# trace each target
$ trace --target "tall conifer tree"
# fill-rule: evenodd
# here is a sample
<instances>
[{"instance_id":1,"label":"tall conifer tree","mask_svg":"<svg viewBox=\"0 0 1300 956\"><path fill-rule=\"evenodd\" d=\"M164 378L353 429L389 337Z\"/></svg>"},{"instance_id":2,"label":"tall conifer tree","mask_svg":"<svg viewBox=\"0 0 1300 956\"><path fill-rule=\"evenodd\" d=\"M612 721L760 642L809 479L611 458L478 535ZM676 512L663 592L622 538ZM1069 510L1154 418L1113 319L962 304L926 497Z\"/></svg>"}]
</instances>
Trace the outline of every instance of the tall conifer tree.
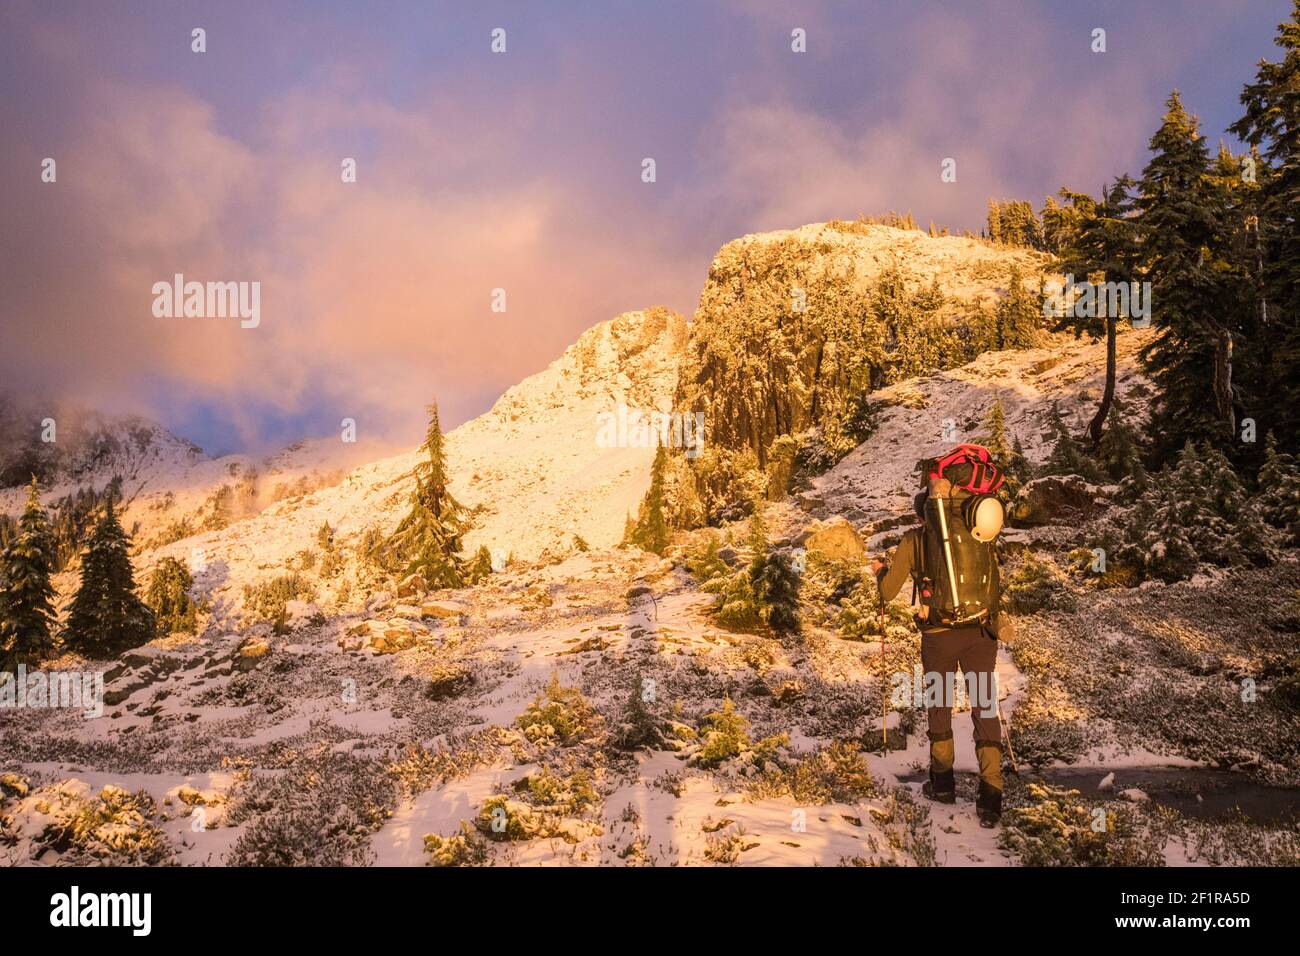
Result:
<instances>
[{"instance_id":1,"label":"tall conifer tree","mask_svg":"<svg viewBox=\"0 0 1300 956\"><path fill-rule=\"evenodd\" d=\"M66 625L65 642L74 649L91 657L109 656L147 642L156 635L155 613L136 595L133 567L129 556L130 538L118 521L111 495L106 502L104 513L95 528L82 559L80 587L71 605Z\"/></svg>"},{"instance_id":2,"label":"tall conifer tree","mask_svg":"<svg viewBox=\"0 0 1300 956\"><path fill-rule=\"evenodd\" d=\"M1221 228L1223 192L1210 171L1206 146L1195 119L1184 110L1177 90L1167 100L1167 111L1149 146L1154 154L1144 170L1139 189L1143 251L1152 287L1152 318L1158 329L1153 341L1143 350L1142 361L1158 390L1151 418L1157 449L1167 457L1189 441L1207 441L1222 448L1234 432L1231 363L1233 337L1223 318L1232 308L1223 268Z\"/></svg>"},{"instance_id":3,"label":"tall conifer tree","mask_svg":"<svg viewBox=\"0 0 1300 956\"><path fill-rule=\"evenodd\" d=\"M40 505L37 479L32 477L27 503L13 536L0 556L0 661L8 667L37 663L53 646L52 632L56 617L53 605L54 591L50 581L51 565L54 544L44 509Z\"/></svg>"},{"instance_id":4,"label":"tall conifer tree","mask_svg":"<svg viewBox=\"0 0 1300 956\"><path fill-rule=\"evenodd\" d=\"M1256 310L1259 332L1249 343L1260 355L1268 427L1286 447L1294 447L1300 439L1300 0L1294 0L1291 18L1279 25L1275 43L1283 53L1279 62L1261 61L1254 82L1247 85L1240 97L1246 114L1230 128L1231 132L1262 152L1266 164L1256 161L1258 215L1253 221L1257 254L1253 269L1260 293Z\"/></svg>"},{"instance_id":5,"label":"tall conifer tree","mask_svg":"<svg viewBox=\"0 0 1300 956\"><path fill-rule=\"evenodd\" d=\"M430 587L460 587L464 578L463 562L459 555L464 527L464 509L449 492L445 449L437 405L433 403L428 408L430 418L422 450L426 457L415 466L414 473L416 485L410 510L381 549L382 561L390 570L421 574Z\"/></svg>"}]
</instances>

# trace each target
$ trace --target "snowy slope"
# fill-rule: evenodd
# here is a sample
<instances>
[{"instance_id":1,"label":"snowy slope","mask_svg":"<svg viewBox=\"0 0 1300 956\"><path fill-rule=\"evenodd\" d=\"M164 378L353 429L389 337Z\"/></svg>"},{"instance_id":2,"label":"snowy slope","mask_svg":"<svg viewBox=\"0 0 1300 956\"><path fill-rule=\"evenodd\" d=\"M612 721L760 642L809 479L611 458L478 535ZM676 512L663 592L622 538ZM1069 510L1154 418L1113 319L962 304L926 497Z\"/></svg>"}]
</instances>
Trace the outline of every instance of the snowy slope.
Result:
<instances>
[{"instance_id":1,"label":"snowy slope","mask_svg":"<svg viewBox=\"0 0 1300 956\"><path fill-rule=\"evenodd\" d=\"M823 509L861 523L908 513L918 487L915 468L920 459L945 452L959 442L976 441L985 434L984 423L989 407L1000 397L1005 411L1008 442L1019 437L1028 458L1039 462L1049 455L1047 422L1054 402L1077 435L1094 413L1104 385L1105 343L1057 335L1044 347L1032 350L985 353L968 365L903 382L874 393L873 397L887 404L876 433L832 469L813 480L813 491L806 497ZM1152 332L1130 330L1120 333L1117 345L1117 397L1140 411L1147 386L1137 366L1136 354Z\"/></svg>"},{"instance_id":2,"label":"snowy slope","mask_svg":"<svg viewBox=\"0 0 1300 956\"><path fill-rule=\"evenodd\" d=\"M508 390L488 412L446 434L452 492L471 513L472 526L464 542L470 552L485 544L501 557L534 558L547 551L558 554L572 549L577 534L594 547L610 547L620 540L626 515L634 511L648 487L653 447L603 448L597 445L597 415L623 404L638 408L667 408L686 336L685 321L664 309L627 313L591 328L552 365ZM413 470L423 452L414 450L361 465L323 487L273 503L260 512L223 528L187 537L141 556L146 567L165 554L187 561L199 548L208 567L195 578L204 590L236 596L242 586L282 566L296 554L317 547L316 534L326 521L343 540L373 529L389 532L409 507Z\"/></svg>"}]
</instances>

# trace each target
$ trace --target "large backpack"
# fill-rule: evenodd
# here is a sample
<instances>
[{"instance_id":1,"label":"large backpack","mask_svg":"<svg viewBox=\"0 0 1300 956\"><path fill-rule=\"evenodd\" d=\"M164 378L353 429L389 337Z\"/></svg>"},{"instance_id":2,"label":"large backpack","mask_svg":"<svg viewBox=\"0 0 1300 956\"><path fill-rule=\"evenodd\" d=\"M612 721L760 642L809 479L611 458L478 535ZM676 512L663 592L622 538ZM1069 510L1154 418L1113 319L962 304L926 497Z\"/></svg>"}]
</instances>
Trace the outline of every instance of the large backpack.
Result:
<instances>
[{"instance_id":1,"label":"large backpack","mask_svg":"<svg viewBox=\"0 0 1300 956\"><path fill-rule=\"evenodd\" d=\"M986 448L975 445L960 445L947 455L924 462L923 479L943 478L952 484L948 497L928 497L924 510L924 523L920 537L923 578L919 585L921 604L927 608L925 623L931 626L989 621L999 604L1000 592L995 546L990 542L976 540L967 522L972 512L963 505L991 495L1003 484L1003 477Z\"/></svg>"},{"instance_id":2,"label":"large backpack","mask_svg":"<svg viewBox=\"0 0 1300 956\"><path fill-rule=\"evenodd\" d=\"M954 488L976 495L995 493L1004 482L1003 473L992 460L991 454L985 447L972 444L961 444L945 455L922 463L923 483L935 478L944 478L951 482Z\"/></svg>"}]
</instances>

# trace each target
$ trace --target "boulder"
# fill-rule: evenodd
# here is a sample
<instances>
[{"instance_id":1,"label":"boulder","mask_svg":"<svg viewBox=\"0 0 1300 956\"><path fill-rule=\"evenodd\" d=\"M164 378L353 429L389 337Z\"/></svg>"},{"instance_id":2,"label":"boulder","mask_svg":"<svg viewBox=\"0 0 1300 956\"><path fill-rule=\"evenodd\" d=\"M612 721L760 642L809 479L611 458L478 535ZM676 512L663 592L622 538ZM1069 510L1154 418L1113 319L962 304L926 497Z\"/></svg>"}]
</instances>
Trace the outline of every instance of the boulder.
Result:
<instances>
[{"instance_id":1,"label":"boulder","mask_svg":"<svg viewBox=\"0 0 1300 956\"><path fill-rule=\"evenodd\" d=\"M863 541L857 530L844 518L837 516L823 522L815 522L809 526L795 539L795 543L804 547L807 552L820 554L830 559L856 561L864 559L866 553Z\"/></svg>"},{"instance_id":2,"label":"boulder","mask_svg":"<svg viewBox=\"0 0 1300 956\"><path fill-rule=\"evenodd\" d=\"M724 546L719 550L718 555L720 559L730 567L736 567L740 560L739 555L736 549L730 546Z\"/></svg>"},{"instance_id":3,"label":"boulder","mask_svg":"<svg viewBox=\"0 0 1300 956\"><path fill-rule=\"evenodd\" d=\"M441 700L459 695L471 686L473 682L473 677L469 672L457 667L444 667L433 672L426 690L426 696L433 700Z\"/></svg>"},{"instance_id":4,"label":"boulder","mask_svg":"<svg viewBox=\"0 0 1300 956\"><path fill-rule=\"evenodd\" d=\"M383 654L393 653L412 647L416 642L415 630L407 621L393 620L385 623L380 631L371 630L368 643L370 647L378 653Z\"/></svg>"},{"instance_id":5,"label":"boulder","mask_svg":"<svg viewBox=\"0 0 1300 956\"><path fill-rule=\"evenodd\" d=\"M242 670L250 670L258 665L261 659L270 653L270 646L267 641L256 638L251 638L241 644L236 653L236 665Z\"/></svg>"},{"instance_id":6,"label":"boulder","mask_svg":"<svg viewBox=\"0 0 1300 956\"><path fill-rule=\"evenodd\" d=\"M397 590L397 598L403 598L415 597L425 593L428 589L425 579L417 572L408 576L399 583Z\"/></svg>"},{"instance_id":7,"label":"boulder","mask_svg":"<svg viewBox=\"0 0 1300 956\"><path fill-rule=\"evenodd\" d=\"M383 591L374 594L368 601L366 605L366 610L370 613L374 613L386 607L391 604L394 596L391 592Z\"/></svg>"},{"instance_id":8,"label":"boulder","mask_svg":"<svg viewBox=\"0 0 1300 956\"><path fill-rule=\"evenodd\" d=\"M467 606L461 602L452 600L440 600L436 601L426 601L421 604L419 610L419 616L426 618L460 618L467 614L468 610Z\"/></svg>"},{"instance_id":9,"label":"boulder","mask_svg":"<svg viewBox=\"0 0 1300 956\"><path fill-rule=\"evenodd\" d=\"M1032 480L1022 487L1011 505L1009 517L1016 526L1030 526L1057 523L1078 518L1093 510L1096 506L1101 490L1077 475L1049 476Z\"/></svg>"}]
</instances>

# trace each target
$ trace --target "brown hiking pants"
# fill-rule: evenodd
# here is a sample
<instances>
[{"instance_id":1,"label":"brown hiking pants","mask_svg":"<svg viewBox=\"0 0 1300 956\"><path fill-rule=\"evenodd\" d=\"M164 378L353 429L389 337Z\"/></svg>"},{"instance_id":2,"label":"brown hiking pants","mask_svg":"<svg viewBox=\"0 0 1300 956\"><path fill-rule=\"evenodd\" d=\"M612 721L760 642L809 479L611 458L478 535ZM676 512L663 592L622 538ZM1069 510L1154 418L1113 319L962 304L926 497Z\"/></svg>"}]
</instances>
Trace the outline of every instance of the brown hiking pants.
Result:
<instances>
[{"instance_id":1,"label":"brown hiking pants","mask_svg":"<svg viewBox=\"0 0 1300 956\"><path fill-rule=\"evenodd\" d=\"M952 769L955 757L952 726L953 691L958 668L962 671L970 704L980 779L999 790L1003 787L1001 768L1001 727L996 708L997 701L994 677L998 642L979 624L948 628L931 628L922 630L921 661L927 685L933 687L925 694L930 744L931 770L945 772Z\"/></svg>"}]
</instances>

